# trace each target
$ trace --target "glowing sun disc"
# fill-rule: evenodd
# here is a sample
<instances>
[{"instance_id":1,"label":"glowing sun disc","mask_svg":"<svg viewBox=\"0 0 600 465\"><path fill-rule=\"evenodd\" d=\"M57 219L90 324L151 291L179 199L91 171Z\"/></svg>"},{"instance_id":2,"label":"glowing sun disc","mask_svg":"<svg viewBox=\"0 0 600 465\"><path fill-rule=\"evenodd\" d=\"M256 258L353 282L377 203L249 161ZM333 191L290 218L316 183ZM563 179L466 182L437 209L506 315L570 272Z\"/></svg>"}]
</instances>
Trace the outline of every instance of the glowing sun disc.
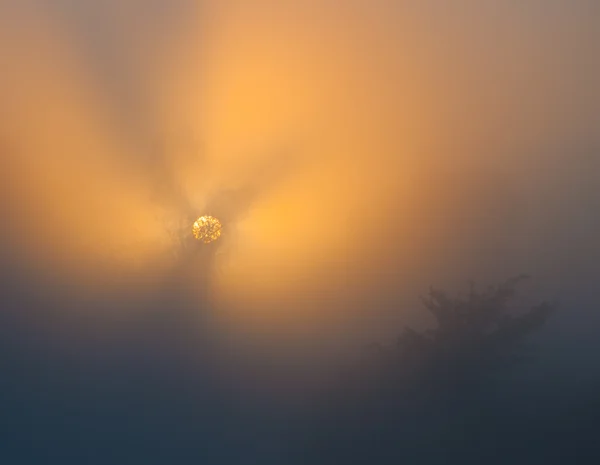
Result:
<instances>
[{"instance_id":1,"label":"glowing sun disc","mask_svg":"<svg viewBox=\"0 0 600 465\"><path fill-rule=\"evenodd\" d=\"M217 218L210 216L200 216L194 223L192 227L192 235L198 240L207 244L217 240L221 236L222 230L222 226L220 222Z\"/></svg>"}]
</instances>

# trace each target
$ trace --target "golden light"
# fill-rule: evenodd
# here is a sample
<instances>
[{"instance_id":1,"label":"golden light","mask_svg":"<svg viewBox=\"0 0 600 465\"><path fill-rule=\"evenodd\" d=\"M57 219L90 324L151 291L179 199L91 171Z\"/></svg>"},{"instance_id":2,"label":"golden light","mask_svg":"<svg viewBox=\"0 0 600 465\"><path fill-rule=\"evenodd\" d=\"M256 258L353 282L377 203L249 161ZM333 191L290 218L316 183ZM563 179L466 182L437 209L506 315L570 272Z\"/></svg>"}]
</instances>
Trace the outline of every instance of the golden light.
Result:
<instances>
[{"instance_id":1,"label":"golden light","mask_svg":"<svg viewBox=\"0 0 600 465\"><path fill-rule=\"evenodd\" d=\"M220 222L217 218L210 216L200 216L194 223L192 229L193 236L197 239L207 244L217 240L221 236L222 226Z\"/></svg>"}]
</instances>

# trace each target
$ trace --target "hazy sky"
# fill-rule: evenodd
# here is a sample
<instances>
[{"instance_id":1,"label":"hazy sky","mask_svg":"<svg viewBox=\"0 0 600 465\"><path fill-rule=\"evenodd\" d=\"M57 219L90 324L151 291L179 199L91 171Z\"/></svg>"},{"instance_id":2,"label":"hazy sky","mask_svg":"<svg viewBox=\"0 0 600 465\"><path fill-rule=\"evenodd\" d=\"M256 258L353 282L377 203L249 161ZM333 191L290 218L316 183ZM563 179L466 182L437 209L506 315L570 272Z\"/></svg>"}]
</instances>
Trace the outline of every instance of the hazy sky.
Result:
<instances>
[{"instance_id":1,"label":"hazy sky","mask_svg":"<svg viewBox=\"0 0 600 465\"><path fill-rule=\"evenodd\" d=\"M1 414L0 461L11 465L48 463L149 464L191 463L185 453L203 454L195 463L284 465L298 459L296 446L309 416L315 430L324 429L316 397L368 342L393 340L408 324L420 329L433 323L418 301L431 285L455 292L468 289L469 279L484 287L524 272L533 276L516 303L523 308L542 299L558 300L558 311L536 336L533 362L499 380L491 402L465 396L468 410L503 417L484 420L494 452L511 430L532 456L595 442L598 421L591 421L599 380L600 167L600 2L593 0L466 1L320 0L0 0L0 410ZM208 247L191 238L191 223L200 215L213 214L223 222L222 239ZM358 420L368 443L378 429ZM464 430L460 425L439 440L445 444ZM393 429L394 448L405 431ZM432 457L446 450L426 445ZM472 421L460 410L453 421ZM345 426L336 416L333 429Z\"/></svg>"},{"instance_id":2,"label":"hazy sky","mask_svg":"<svg viewBox=\"0 0 600 465\"><path fill-rule=\"evenodd\" d=\"M22 270L22 285L42 294L42 281L69 310L109 321L144 310L167 281L184 280L200 290L186 303L214 316L221 330L288 338L299 332L316 340L360 333L360 338L389 337L410 320L425 324L416 302L430 284L460 290L470 278L485 285L525 271L536 277L530 293L565 299L574 335L599 319L583 309L594 294L600 260L600 49L600 9L595 1L343 2L184 1L26 1L1 2L0 9L0 162L0 210L4 219L1 236L6 273ZM227 217L224 239L216 257L195 257L185 273L177 271L186 253L179 240L196 216L206 213Z\"/></svg>"}]
</instances>

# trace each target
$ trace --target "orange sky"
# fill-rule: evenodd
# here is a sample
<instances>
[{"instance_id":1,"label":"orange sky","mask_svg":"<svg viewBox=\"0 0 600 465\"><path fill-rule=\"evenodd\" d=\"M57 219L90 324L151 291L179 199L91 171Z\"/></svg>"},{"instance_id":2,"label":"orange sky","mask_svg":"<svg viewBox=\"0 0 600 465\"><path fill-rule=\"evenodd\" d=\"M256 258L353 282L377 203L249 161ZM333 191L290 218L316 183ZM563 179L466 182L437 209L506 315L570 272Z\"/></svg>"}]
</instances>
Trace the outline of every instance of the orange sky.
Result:
<instances>
[{"instance_id":1,"label":"orange sky","mask_svg":"<svg viewBox=\"0 0 600 465\"><path fill-rule=\"evenodd\" d=\"M83 3L77 11L24 2L22 6L0 7L0 54L4 62L0 83L1 211L7 219L2 241L21 262L62 282L99 288L124 276L143 287L174 265L179 251L174 228L188 213L202 214L225 190L250 189L258 193L235 221L211 271L213 303L228 322L283 327L326 321L355 325L370 324L374 311L384 315L383 322L407 318L395 309L399 302L411 302L431 283L456 285L478 275L485 282L525 271L554 277L553 263L570 259L570 266L586 271L592 262L571 244L592 242L588 212L595 197L598 161L586 154L600 146L596 127L600 117L598 33L587 4L567 10L558 5L499 6L492 2L464 2L444 12L424 5L400 8L393 2L350 2L342 11L329 2L192 2L169 15L151 9L139 15L140 1Z\"/></svg>"}]
</instances>

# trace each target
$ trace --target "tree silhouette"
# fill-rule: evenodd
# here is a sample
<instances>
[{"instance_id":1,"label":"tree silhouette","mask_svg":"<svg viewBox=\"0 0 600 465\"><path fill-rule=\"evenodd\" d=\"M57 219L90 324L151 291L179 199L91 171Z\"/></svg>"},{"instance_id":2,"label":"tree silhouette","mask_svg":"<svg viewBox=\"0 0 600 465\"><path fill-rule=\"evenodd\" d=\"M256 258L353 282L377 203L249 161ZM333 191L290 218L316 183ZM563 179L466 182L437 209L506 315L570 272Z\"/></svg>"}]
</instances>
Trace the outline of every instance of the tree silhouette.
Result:
<instances>
[{"instance_id":1,"label":"tree silhouette","mask_svg":"<svg viewBox=\"0 0 600 465\"><path fill-rule=\"evenodd\" d=\"M517 311L512 308L518 285L528 277L521 275L479 292L472 283L467 295L453 298L443 291L431 288L422 301L426 309L435 317L436 326L420 333L408 326L392 345L371 344L364 359L356 366L346 372L341 385L337 385L327 396L315 431L318 437L313 443L313 451L323 463L401 463L397 460L407 460L411 463L438 463L435 454L445 453L462 455L472 453L477 447L456 448L462 436L471 434L483 443L495 440L494 434L487 436L469 418L495 417L497 406L492 400L494 383L503 370L524 359L527 337L544 324L554 308L545 301L525 311Z\"/></svg>"},{"instance_id":2,"label":"tree silhouette","mask_svg":"<svg viewBox=\"0 0 600 465\"><path fill-rule=\"evenodd\" d=\"M421 393L430 388L438 389L443 385L446 393L452 386L464 388L469 384L485 379L490 374L497 372L497 368L505 367L523 359L525 354L525 343L528 336L543 325L554 309L549 303L543 302L524 312L515 312L510 305L517 294L517 286L528 277L522 274L496 286L491 286L479 292L472 283L467 297L449 297L446 292L433 288L421 299L425 307L435 317L436 327L420 333L408 326L391 347L375 343L369 347L369 356L363 366L381 381L391 384L397 389L417 388ZM372 372L373 366L378 373Z\"/></svg>"}]
</instances>

